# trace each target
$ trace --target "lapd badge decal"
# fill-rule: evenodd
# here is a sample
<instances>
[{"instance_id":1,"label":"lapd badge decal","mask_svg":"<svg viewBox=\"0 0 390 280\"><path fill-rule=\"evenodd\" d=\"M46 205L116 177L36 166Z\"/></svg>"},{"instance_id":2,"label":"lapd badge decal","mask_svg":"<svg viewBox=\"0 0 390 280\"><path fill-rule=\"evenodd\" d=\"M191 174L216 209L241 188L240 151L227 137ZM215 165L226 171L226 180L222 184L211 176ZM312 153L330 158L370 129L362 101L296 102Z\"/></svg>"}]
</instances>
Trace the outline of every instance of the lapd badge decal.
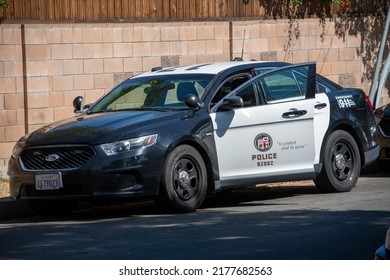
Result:
<instances>
[{"instance_id":1,"label":"lapd badge decal","mask_svg":"<svg viewBox=\"0 0 390 280\"><path fill-rule=\"evenodd\" d=\"M262 152L265 152L271 149L273 143L272 138L271 136L265 133L260 133L262 134L257 135L254 140L254 145L256 149Z\"/></svg>"}]
</instances>

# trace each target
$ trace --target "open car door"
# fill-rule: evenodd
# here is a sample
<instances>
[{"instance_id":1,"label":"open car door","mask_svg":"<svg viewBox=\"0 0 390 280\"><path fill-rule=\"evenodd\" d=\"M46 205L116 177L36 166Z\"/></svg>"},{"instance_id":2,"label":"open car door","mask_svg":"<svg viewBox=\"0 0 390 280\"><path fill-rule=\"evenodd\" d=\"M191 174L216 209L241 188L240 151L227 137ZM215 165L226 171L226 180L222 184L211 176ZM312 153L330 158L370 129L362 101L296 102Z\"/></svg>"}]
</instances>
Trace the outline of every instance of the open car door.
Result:
<instances>
[{"instance_id":1,"label":"open car door","mask_svg":"<svg viewBox=\"0 0 390 280\"><path fill-rule=\"evenodd\" d=\"M256 76L233 91L214 107L211 116L217 153L221 187L227 186L260 183L264 181L282 181L285 174L291 181L292 175L299 179L315 173L315 145L314 124L316 69L314 62L283 67Z\"/></svg>"}]
</instances>

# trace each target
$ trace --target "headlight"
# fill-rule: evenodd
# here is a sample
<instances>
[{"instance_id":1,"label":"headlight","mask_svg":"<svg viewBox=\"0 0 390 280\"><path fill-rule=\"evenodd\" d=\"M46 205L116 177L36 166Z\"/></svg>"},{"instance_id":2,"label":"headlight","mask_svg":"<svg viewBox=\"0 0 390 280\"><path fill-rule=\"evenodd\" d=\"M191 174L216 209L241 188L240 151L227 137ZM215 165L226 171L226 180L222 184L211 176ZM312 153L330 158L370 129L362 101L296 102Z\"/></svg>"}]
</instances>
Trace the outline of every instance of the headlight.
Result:
<instances>
[{"instance_id":1,"label":"headlight","mask_svg":"<svg viewBox=\"0 0 390 280\"><path fill-rule=\"evenodd\" d=\"M12 152L12 156L13 158L17 158L20 154L24 148L26 144L26 141L28 137L30 134L26 134L22 138L21 137L15 145Z\"/></svg>"},{"instance_id":2,"label":"headlight","mask_svg":"<svg viewBox=\"0 0 390 280\"><path fill-rule=\"evenodd\" d=\"M119 141L100 145L100 146L103 150L108 156L115 155L120 153L134 150L152 145L157 142L158 133L153 135L145 136L137 138Z\"/></svg>"}]
</instances>

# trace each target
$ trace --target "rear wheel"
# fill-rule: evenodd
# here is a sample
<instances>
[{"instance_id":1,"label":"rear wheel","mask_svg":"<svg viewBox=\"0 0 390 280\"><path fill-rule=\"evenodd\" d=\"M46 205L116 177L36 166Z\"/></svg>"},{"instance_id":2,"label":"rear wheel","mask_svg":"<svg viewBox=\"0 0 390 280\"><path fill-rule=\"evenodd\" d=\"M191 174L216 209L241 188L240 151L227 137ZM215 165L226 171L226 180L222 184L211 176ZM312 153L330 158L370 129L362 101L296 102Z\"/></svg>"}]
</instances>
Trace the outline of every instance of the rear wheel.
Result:
<instances>
[{"instance_id":1,"label":"rear wheel","mask_svg":"<svg viewBox=\"0 0 390 280\"><path fill-rule=\"evenodd\" d=\"M329 135L326 141L322 157L323 168L320 174L314 182L319 189L325 192L344 192L349 191L355 186L360 174L361 166L361 160L357 144L353 137L348 132L341 130L336 130Z\"/></svg>"},{"instance_id":2,"label":"rear wheel","mask_svg":"<svg viewBox=\"0 0 390 280\"><path fill-rule=\"evenodd\" d=\"M54 215L66 214L71 212L77 208L78 204L78 202L73 200L29 200L29 205L30 207L34 212L38 214L47 216Z\"/></svg>"},{"instance_id":3,"label":"rear wheel","mask_svg":"<svg viewBox=\"0 0 390 280\"><path fill-rule=\"evenodd\" d=\"M202 157L196 149L188 145L182 145L175 148L168 156L163 167L162 184L162 193L161 195L165 206L169 206L170 208L180 212L192 212L201 206L205 197L207 189L207 171Z\"/></svg>"}]
</instances>

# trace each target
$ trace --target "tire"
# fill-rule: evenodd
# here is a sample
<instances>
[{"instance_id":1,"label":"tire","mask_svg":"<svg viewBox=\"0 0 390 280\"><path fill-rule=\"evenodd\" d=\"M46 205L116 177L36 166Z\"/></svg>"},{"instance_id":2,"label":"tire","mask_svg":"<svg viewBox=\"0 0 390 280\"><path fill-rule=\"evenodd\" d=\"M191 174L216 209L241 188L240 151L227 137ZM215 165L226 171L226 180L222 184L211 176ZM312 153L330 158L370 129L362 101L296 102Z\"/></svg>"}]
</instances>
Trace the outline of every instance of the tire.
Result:
<instances>
[{"instance_id":1,"label":"tire","mask_svg":"<svg viewBox=\"0 0 390 280\"><path fill-rule=\"evenodd\" d=\"M70 213L77 208L78 204L78 202L77 201L69 200L29 200L29 205L32 210L36 213L40 215L48 216L66 214Z\"/></svg>"},{"instance_id":2,"label":"tire","mask_svg":"<svg viewBox=\"0 0 390 280\"><path fill-rule=\"evenodd\" d=\"M164 164L161 185L161 189L160 200L161 198L164 206L168 206L170 210L174 210L183 213L192 212L199 208L203 202L207 191L207 171L202 157L196 149L188 145L182 145L175 148L168 156Z\"/></svg>"},{"instance_id":3,"label":"tire","mask_svg":"<svg viewBox=\"0 0 390 280\"><path fill-rule=\"evenodd\" d=\"M321 172L314 181L316 185L321 191L328 192L345 192L349 191L355 186L361 171L361 160L359 150L355 140L348 132L341 130L337 130L328 135L323 151L323 153L321 157L323 165Z\"/></svg>"}]
</instances>

